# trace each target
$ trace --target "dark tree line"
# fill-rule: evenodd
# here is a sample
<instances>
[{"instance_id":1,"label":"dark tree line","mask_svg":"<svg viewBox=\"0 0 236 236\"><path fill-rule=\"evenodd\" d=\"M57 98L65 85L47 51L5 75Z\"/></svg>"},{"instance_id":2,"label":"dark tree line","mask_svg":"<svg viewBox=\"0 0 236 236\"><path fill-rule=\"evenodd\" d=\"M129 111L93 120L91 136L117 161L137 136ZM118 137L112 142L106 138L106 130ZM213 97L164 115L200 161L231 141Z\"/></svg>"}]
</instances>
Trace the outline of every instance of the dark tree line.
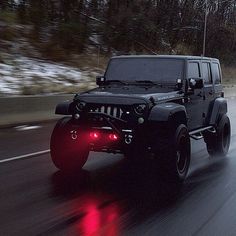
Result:
<instances>
[{"instance_id":1,"label":"dark tree line","mask_svg":"<svg viewBox=\"0 0 236 236\"><path fill-rule=\"evenodd\" d=\"M207 26L206 55L218 57L228 62L234 61L236 57L236 0L208 0L208 4L206 8L205 0L26 0L10 1L2 0L0 3L0 11L8 9L16 12L21 23L33 25L35 38L48 46L48 48L55 47L60 48L68 52L83 52L89 45L99 46L104 53L118 52L127 53L185 53L201 55L203 38L205 13L207 9Z\"/></svg>"}]
</instances>

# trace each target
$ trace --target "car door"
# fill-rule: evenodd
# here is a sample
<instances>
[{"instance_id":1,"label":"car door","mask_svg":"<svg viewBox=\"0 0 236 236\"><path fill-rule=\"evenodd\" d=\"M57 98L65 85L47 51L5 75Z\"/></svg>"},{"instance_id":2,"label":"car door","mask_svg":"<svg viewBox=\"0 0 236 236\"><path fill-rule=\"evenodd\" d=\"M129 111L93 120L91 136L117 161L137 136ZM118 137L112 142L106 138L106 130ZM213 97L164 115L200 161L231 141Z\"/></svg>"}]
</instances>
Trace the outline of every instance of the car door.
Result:
<instances>
[{"instance_id":1,"label":"car door","mask_svg":"<svg viewBox=\"0 0 236 236\"><path fill-rule=\"evenodd\" d=\"M213 85L212 73L211 66L211 62L209 61L202 61L201 66L202 75L204 82L203 106L202 105L203 113L203 121L204 125L207 125L207 115L209 114L210 104L214 99L215 95L215 93Z\"/></svg>"},{"instance_id":2,"label":"car door","mask_svg":"<svg viewBox=\"0 0 236 236\"><path fill-rule=\"evenodd\" d=\"M217 97L221 97L222 91L223 91L222 78L221 68L219 62L217 61L213 61L211 64L212 77L214 89L214 94L215 92L214 96Z\"/></svg>"},{"instance_id":3,"label":"car door","mask_svg":"<svg viewBox=\"0 0 236 236\"><path fill-rule=\"evenodd\" d=\"M203 116L202 103L204 95L203 93L203 89L194 89L193 91L189 91L187 97L187 101L186 108L188 116L188 124L189 130L191 130L199 128L203 126ZM200 65L199 61L196 61L192 60L187 62L187 78L188 80L192 78L200 78L201 76L200 69Z\"/></svg>"}]
</instances>

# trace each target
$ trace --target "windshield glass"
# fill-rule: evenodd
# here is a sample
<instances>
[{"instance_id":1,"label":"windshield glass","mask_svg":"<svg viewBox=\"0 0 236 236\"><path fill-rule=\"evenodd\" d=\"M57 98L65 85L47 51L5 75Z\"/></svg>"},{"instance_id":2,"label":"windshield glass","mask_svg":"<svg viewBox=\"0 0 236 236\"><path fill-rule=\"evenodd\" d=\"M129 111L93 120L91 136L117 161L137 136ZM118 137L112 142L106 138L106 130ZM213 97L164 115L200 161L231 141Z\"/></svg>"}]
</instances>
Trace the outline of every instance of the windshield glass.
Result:
<instances>
[{"instance_id":1,"label":"windshield glass","mask_svg":"<svg viewBox=\"0 0 236 236\"><path fill-rule=\"evenodd\" d=\"M112 80L131 81L135 82L136 81L142 81L147 80L160 83L171 82L176 83L176 79L183 79L184 60L159 58L113 58L110 62L107 69L105 76L106 80Z\"/></svg>"}]
</instances>

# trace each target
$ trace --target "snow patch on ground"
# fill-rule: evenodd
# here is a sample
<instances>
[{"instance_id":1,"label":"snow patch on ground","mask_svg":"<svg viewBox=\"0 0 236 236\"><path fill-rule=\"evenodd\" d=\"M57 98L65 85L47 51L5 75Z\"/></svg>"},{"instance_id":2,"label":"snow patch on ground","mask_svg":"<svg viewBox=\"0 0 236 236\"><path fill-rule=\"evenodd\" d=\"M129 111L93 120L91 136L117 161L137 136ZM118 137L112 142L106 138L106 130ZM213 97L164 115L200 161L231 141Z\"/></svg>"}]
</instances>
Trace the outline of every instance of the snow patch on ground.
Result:
<instances>
[{"instance_id":1,"label":"snow patch on ground","mask_svg":"<svg viewBox=\"0 0 236 236\"><path fill-rule=\"evenodd\" d=\"M81 83L89 82L88 74L85 73L76 68L57 63L30 58L21 56L17 56L16 58L12 59L6 64L0 62L0 95L11 94L17 95L18 94L22 94L22 88L25 86L32 86L42 84L52 86L76 86Z\"/></svg>"}]
</instances>

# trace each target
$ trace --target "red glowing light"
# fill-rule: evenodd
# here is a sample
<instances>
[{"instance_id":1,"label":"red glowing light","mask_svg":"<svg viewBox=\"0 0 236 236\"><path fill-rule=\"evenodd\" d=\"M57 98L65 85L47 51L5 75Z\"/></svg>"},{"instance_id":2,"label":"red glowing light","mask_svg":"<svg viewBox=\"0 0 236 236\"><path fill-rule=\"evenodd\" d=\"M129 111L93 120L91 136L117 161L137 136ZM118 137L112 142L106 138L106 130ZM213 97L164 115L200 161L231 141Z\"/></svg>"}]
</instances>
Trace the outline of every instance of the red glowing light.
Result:
<instances>
[{"instance_id":1,"label":"red glowing light","mask_svg":"<svg viewBox=\"0 0 236 236\"><path fill-rule=\"evenodd\" d=\"M117 141L118 140L118 136L115 134L110 134L109 137L110 140L113 141Z\"/></svg>"},{"instance_id":2,"label":"red glowing light","mask_svg":"<svg viewBox=\"0 0 236 236\"><path fill-rule=\"evenodd\" d=\"M76 231L69 235L73 235L96 236L107 235L111 236L115 236L120 235L119 228L119 222L120 210L117 205L113 204L110 204L107 206L100 208L99 205L101 205L104 200L104 199L101 201L97 199L91 199L86 199L82 204L82 208L78 209L78 211L82 210L85 214L81 219L76 222L75 229Z\"/></svg>"},{"instance_id":3,"label":"red glowing light","mask_svg":"<svg viewBox=\"0 0 236 236\"><path fill-rule=\"evenodd\" d=\"M100 136L98 132L91 132L90 134L90 138L94 139L95 140L99 138Z\"/></svg>"}]
</instances>

